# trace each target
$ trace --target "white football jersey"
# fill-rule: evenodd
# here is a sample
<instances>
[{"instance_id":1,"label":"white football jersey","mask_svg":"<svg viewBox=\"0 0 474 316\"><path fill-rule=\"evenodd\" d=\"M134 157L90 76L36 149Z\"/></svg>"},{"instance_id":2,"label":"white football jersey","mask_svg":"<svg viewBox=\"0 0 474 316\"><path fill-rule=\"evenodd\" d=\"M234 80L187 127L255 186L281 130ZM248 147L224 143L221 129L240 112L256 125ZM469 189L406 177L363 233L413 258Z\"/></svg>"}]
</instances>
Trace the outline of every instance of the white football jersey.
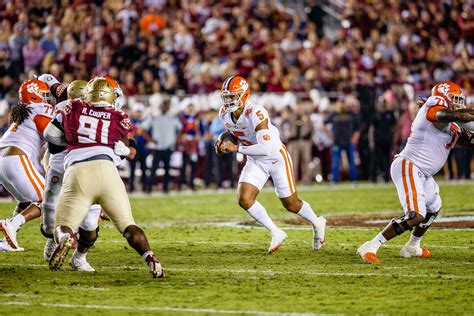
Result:
<instances>
[{"instance_id":1,"label":"white football jersey","mask_svg":"<svg viewBox=\"0 0 474 316\"><path fill-rule=\"evenodd\" d=\"M257 156L259 157L253 157L249 155L252 159L261 159L272 158L280 155L279 151L283 145L280 139L279 131L271 122L267 111L261 106L249 101L244 104L244 109L238 120L235 123L229 110L222 106L219 112L219 117L228 131L234 134L242 145L249 146L257 144L256 132L255 131L256 127L266 119L268 119L268 135L266 140L270 141L272 145L272 149L271 154L267 157Z\"/></svg>"},{"instance_id":2,"label":"white football jersey","mask_svg":"<svg viewBox=\"0 0 474 316\"><path fill-rule=\"evenodd\" d=\"M52 119L54 112L54 106L44 103L34 103L26 106L30 113L28 117L21 125L12 124L8 130L3 136L0 141L0 148L12 146L19 148L29 157L31 161L38 162L41 148L45 144L45 140L43 136L43 131Z\"/></svg>"},{"instance_id":3,"label":"white football jersey","mask_svg":"<svg viewBox=\"0 0 474 316\"><path fill-rule=\"evenodd\" d=\"M406 146L400 154L400 156L412 162L427 176L433 176L443 167L454 144L453 142L454 132L451 131L452 128L457 129L454 123L438 123L429 121L426 116L428 109L434 106L440 106L449 107L443 98L435 96L431 96L419 110L412 124L411 133L408 139Z\"/></svg>"}]
</instances>

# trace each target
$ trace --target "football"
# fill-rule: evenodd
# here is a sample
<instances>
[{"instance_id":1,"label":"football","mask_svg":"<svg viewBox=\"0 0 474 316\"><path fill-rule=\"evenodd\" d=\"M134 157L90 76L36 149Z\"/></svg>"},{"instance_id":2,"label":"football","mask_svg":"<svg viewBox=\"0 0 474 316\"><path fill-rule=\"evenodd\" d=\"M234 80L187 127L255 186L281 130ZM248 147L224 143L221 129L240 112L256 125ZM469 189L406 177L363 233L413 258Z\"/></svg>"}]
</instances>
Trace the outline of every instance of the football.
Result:
<instances>
[{"instance_id":1,"label":"football","mask_svg":"<svg viewBox=\"0 0 474 316\"><path fill-rule=\"evenodd\" d=\"M222 143L228 141L229 141L236 145L238 144L238 140L236 136L229 132L225 131L219 135L217 141ZM219 147L216 146L215 149L218 156L225 154L226 152L221 151Z\"/></svg>"},{"instance_id":2,"label":"football","mask_svg":"<svg viewBox=\"0 0 474 316\"><path fill-rule=\"evenodd\" d=\"M238 140L236 136L233 134L229 132L226 131L222 133L218 136L218 141L222 142L229 141L236 145L238 144Z\"/></svg>"}]
</instances>

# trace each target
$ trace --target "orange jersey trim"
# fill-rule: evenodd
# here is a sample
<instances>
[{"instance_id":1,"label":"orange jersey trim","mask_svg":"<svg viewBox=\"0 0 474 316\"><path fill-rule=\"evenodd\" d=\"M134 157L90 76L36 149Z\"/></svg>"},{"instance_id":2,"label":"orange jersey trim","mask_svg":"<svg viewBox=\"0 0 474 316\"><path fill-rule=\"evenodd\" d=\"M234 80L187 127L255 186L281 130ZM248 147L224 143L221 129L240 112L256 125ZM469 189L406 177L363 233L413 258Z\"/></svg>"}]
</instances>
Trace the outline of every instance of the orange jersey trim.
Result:
<instances>
[{"instance_id":1,"label":"orange jersey trim","mask_svg":"<svg viewBox=\"0 0 474 316\"><path fill-rule=\"evenodd\" d=\"M413 163L409 162L409 174L410 182L412 190L413 203L414 207L414 210L417 214L419 211L417 197L417 192L413 176Z\"/></svg>"},{"instance_id":2,"label":"orange jersey trim","mask_svg":"<svg viewBox=\"0 0 474 316\"><path fill-rule=\"evenodd\" d=\"M43 134L44 130L51 121L51 118L43 115L38 114L33 118L33 122L34 122L39 133Z\"/></svg>"},{"instance_id":3,"label":"orange jersey trim","mask_svg":"<svg viewBox=\"0 0 474 316\"><path fill-rule=\"evenodd\" d=\"M290 170L292 178L293 187L295 188L294 191L296 191L296 187L294 173L294 169L290 154L289 153L286 147L286 146L283 145L283 147L285 151L289 162L290 168Z\"/></svg>"},{"instance_id":4,"label":"orange jersey trim","mask_svg":"<svg viewBox=\"0 0 474 316\"><path fill-rule=\"evenodd\" d=\"M407 211L410 211L410 204L408 186L406 176L406 162L405 158L402 162L402 175L403 185L405 193L407 207Z\"/></svg>"},{"instance_id":5,"label":"orange jersey trim","mask_svg":"<svg viewBox=\"0 0 474 316\"><path fill-rule=\"evenodd\" d=\"M42 201L42 195L38 187L34 181L33 178L28 170L26 163L25 163L23 155L19 155L20 160L24 170L29 180L37 194L39 201Z\"/></svg>"},{"instance_id":6,"label":"orange jersey trim","mask_svg":"<svg viewBox=\"0 0 474 316\"><path fill-rule=\"evenodd\" d=\"M439 105L437 105L429 108L426 113L426 117L429 121L433 122L437 122L436 115L440 110L446 109L446 107Z\"/></svg>"},{"instance_id":7,"label":"orange jersey trim","mask_svg":"<svg viewBox=\"0 0 474 316\"><path fill-rule=\"evenodd\" d=\"M294 193L293 182L292 184L289 168L291 168L289 165L288 161L283 149L280 149L280 153L282 156L285 162L286 173L287 175L287 180L289 184L290 189L290 193L292 194Z\"/></svg>"}]
</instances>

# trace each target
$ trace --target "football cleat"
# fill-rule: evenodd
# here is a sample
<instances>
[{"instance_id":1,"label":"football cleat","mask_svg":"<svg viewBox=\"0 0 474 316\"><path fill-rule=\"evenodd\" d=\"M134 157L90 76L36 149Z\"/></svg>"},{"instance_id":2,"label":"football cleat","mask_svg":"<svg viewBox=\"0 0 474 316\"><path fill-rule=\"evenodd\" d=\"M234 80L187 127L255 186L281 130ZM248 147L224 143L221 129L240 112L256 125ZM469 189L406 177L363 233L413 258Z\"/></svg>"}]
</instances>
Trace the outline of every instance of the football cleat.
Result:
<instances>
[{"instance_id":1,"label":"football cleat","mask_svg":"<svg viewBox=\"0 0 474 316\"><path fill-rule=\"evenodd\" d=\"M13 249L6 240L7 239L4 238L0 239L0 252L11 252L24 251L24 248L20 247Z\"/></svg>"},{"instance_id":2,"label":"football cleat","mask_svg":"<svg viewBox=\"0 0 474 316\"><path fill-rule=\"evenodd\" d=\"M370 242L368 241L363 244L358 248L356 253L361 257L364 262L374 264L380 264L381 262L377 257L376 253L375 251L371 251Z\"/></svg>"},{"instance_id":3,"label":"football cleat","mask_svg":"<svg viewBox=\"0 0 474 316\"><path fill-rule=\"evenodd\" d=\"M79 259L74 256L73 255L69 263L72 269L81 272L94 272L95 270L90 264L85 257L83 259Z\"/></svg>"},{"instance_id":4,"label":"football cleat","mask_svg":"<svg viewBox=\"0 0 474 316\"><path fill-rule=\"evenodd\" d=\"M51 271L55 271L59 270L64 262L69 251L73 244L73 238L68 234L66 234L60 241L58 245L51 256L49 263L49 267Z\"/></svg>"},{"instance_id":5,"label":"football cleat","mask_svg":"<svg viewBox=\"0 0 474 316\"><path fill-rule=\"evenodd\" d=\"M313 234L313 249L315 250L319 250L323 247L325 240L325 236L326 220L324 217L320 216L318 218L318 224L314 227Z\"/></svg>"},{"instance_id":6,"label":"football cleat","mask_svg":"<svg viewBox=\"0 0 474 316\"><path fill-rule=\"evenodd\" d=\"M19 247L16 237L17 233L17 230L13 227L12 226L9 220L0 220L0 230L3 234L10 247L14 249L20 248Z\"/></svg>"},{"instance_id":7,"label":"football cleat","mask_svg":"<svg viewBox=\"0 0 474 316\"><path fill-rule=\"evenodd\" d=\"M288 237L286 233L283 230L279 229L276 234L272 234L272 238L270 246L268 250L268 253L274 253L282 244L287 238Z\"/></svg>"},{"instance_id":8,"label":"football cleat","mask_svg":"<svg viewBox=\"0 0 474 316\"><path fill-rule=\"evenodd\" d=\"M53 253L57 246L57 244L53 238L48 238L44 247L44 253L43 251L44 259L49 262Z\"/></svg>"},{"instance_id":9,"label":"football cleat","mask_svg":"<svg viewBox=\"0 0 474 316\"><path fill-rule=\"evenodd\" d=\"M402 248L400 251L400 256L406 258L417 257L424 258L428 258L432 257L432 254L430 250L417 246L413 246L406 243Z\"/></svg>"},{"instance_id":10,"label":"football cleat","mask_svg":"<svg viewBox=\"0 0 474 316\"><path fill-rule=\"evenodd\" d=\"M164 270L161 265L161 264L155 255L150 255L146 258L146 262L148 266L148 269L153 279L154 278L163 278L165 275Z\"/></svg>"}]
</instances>

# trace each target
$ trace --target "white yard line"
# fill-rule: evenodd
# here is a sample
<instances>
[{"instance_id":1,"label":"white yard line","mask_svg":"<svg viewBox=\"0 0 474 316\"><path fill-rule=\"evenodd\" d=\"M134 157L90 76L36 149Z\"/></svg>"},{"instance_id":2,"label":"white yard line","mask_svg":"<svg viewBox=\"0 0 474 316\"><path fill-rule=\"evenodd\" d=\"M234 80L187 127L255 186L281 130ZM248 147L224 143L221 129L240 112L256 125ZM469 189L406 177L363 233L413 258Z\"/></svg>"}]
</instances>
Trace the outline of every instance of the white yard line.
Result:
<instances>
[{"instance_id":1,"label":"white yard line","mask_svg":"<svg viewBox=\"0 0 474 316\"><path fill-rule=\"evenodd\" d=\"M158 311L181 312L198 313L221 314L242 314L265 315L290 315L301 316L306 315L310 316L319 314L308 312L298 313L300 312L275 312L263 311L241 310L224 310L209 308L197 308L175 307L142 306L125 306L103 305L91 305L69 304L40 303L39 306L47 307L68 308L88 309L109 310L117 310L140 311ZM0 305L19 305L34 306L35 304L28 302L0 302Z\"/></svg>"},{"instance_id":2,"label":"white yard line","mask_svg":"<svg viewBox=\"0 0 474 316\"><path fill-rule=\"evenodd\" d=\"M164 270L180 272L213 273L251 274L272 275L303 275L324 276L329 277L333 276L350 277L386 277L391 278L395 277L418 278L430 278L437 279L435 278L451 279L470 280L474 279L474 276L464 275L440 274L414 274L392 273L378 273L370 272L366 273L362 272L325 272L301 270L302 271L280 271L268 270L246 269L220 269L180 268L166 267L166 265ZM105 270L109 269L116 270L122 270L126 269L131 270L145 270L145 265L129 265L109 266L105 265L101 266L99 265L95 268ZM0 263L0 266L21 267L47 267L47 264L28 264Z\"/></svg>"}]
</instances>

